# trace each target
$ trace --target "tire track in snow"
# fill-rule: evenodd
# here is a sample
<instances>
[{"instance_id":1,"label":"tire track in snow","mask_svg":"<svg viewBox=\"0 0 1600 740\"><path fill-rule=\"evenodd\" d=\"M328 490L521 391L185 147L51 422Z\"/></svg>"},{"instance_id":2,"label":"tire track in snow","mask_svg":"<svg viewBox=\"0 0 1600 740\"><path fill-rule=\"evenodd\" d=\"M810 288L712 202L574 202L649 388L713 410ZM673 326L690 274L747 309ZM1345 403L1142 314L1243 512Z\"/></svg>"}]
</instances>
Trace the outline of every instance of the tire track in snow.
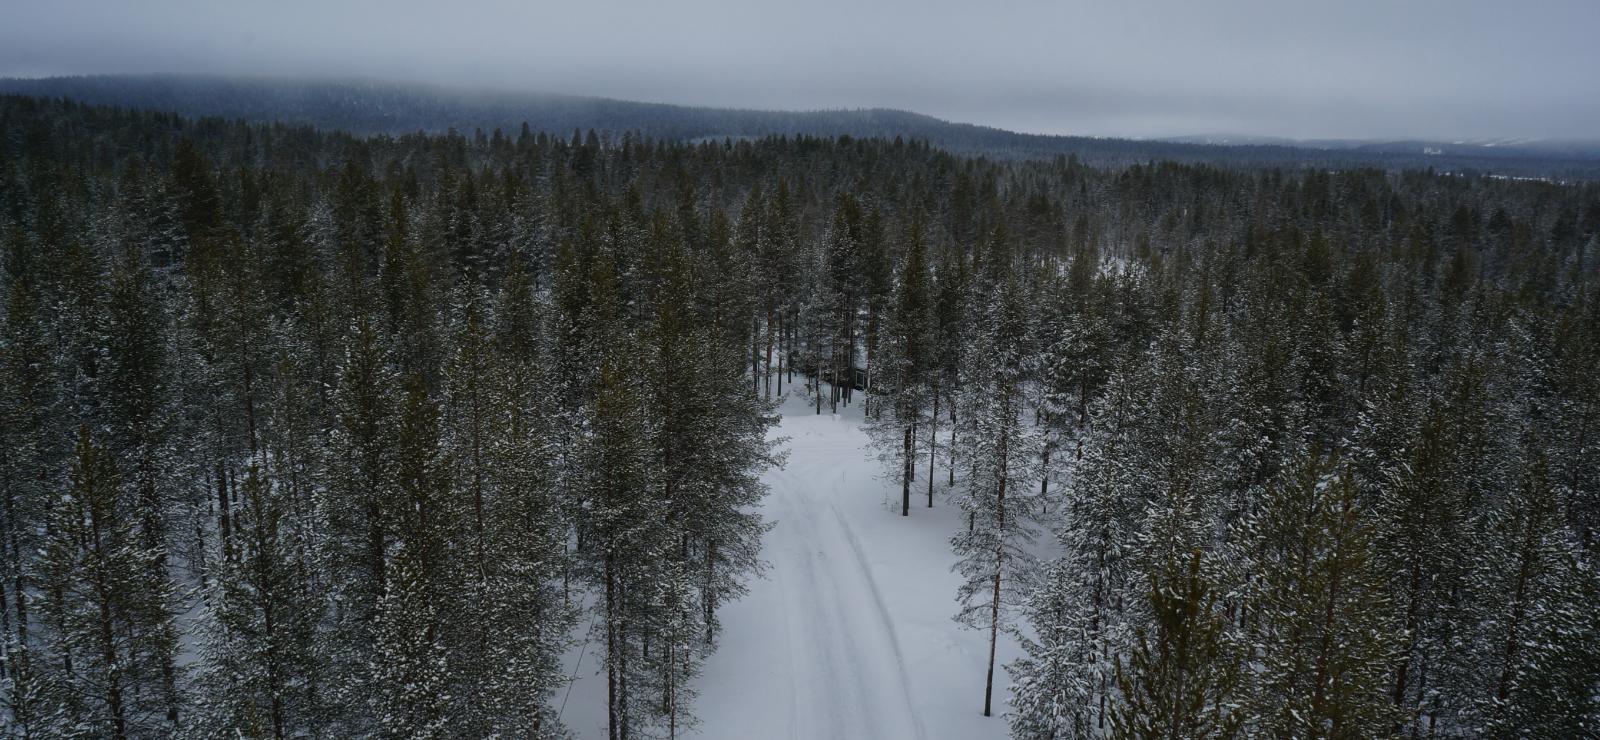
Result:
<instances>
[{"instance_id":1,"label":"tire track in snow","mask_svg":"<svg viewBox=\"0 0 1600 740\"><path fill-rule=\"evenodd\" d=\"M856 532L834 502L830 500L829 507L845 536L859 570L863 576L872 595L874 608L893 653L898 682L907 715L913 722L917 738L923 738L926 734L921 718L913 703L909 675L906 670L904 655L893 619L886 605Z\"/></svg>"},{"instance_id":2,"label":"tire track in snow","mask_svg":"<svg viewBox=\"0 0 1600 740\"><path fill-rule=\"evenodd\" d=\"M808 740L923 739L928 735L917 709L898 626L872 569L863 540L846 513L859 501L862 517L878 513L876 487L861 484L872 472L864 447L856 443L856 430L835 428L836 419L790 418L775 432L789 437L790 458L786 469L769 471L764 477L771 490L761 510L774 525L764 539L761 556L769 565L766 578L749 583L750 592L725 610L721 646L708 662L706 679L716 688L702 694L702 736L710 740L761 738ZM719 713L712 701L729 702Z\"/></svg>"}]
</instances>

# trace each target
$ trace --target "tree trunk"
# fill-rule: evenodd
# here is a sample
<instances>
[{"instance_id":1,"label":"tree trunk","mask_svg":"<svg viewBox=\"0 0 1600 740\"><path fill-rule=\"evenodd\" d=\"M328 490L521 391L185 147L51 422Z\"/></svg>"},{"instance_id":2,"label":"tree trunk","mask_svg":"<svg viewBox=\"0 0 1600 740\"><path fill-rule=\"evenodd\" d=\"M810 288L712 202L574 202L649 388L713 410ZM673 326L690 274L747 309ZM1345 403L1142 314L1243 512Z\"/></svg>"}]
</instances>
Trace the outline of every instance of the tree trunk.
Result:
<instances>
[{"instance_id":1,"label":"tree trunk","mask_svg":"<svg viewBox=\"0 0 1600 740\"><path fill-rule=\"evenodd\" d=\"M845 366L846 381L843 392L846 405L853 401L856 339L853 319L847 323L846 335L847 334Z\"/></svg>"},{"instance_id":2,"label":"tree trunk","mask_svg":"<svg viewBox=\"0 0 1600 740\"><path fill-rule=\"evenodd\" d=\"M243 380L243 387L249 447L252 458L256 453L258 448L256 415L253 394L253 363L249 362L247 357L244 367Z\"/></svg>"},{"instance_id":3,"label":"tree trunk","mask_svg":"<svg viewBox=\"0 0 1600 740\"><path fill-rule=\"evenodd\" d=\"M751 320L750 353L750 367L753 395L760 395L760 381L759 352L760 331L758 318L752 314Z\"/></svg>"},{"instance_id":4,"label":"tree trunk","mask_svg":"<svg viewBox=\"0 0 1600 740\"><path fill-rule=\"evenodd\" d=\"M939 410L939 395L936 383L933 389L933 407L930 419L929 441L930 447L927 496L927 507L932 509L934 502L934 474L936 458L937 440L937 422Z\"/></svg>"},{"instance_id":5,"label":"tree trunk","mask_svg":"<svg viewBox=\"0 0 1600 740\"><path fill-rule=\"evenodd\" d=\"M1001 585L1001 573L998 567L993 578L993 598L991 612L991 629L984 703L983 716L988 717L993 715L991 710L995 661L999 619L998 614Z\"/></svg>"},{"instance_id":6,"label":"tree trunk","mask_svg":"<svg viewBox=\"0 0 1600 740\"><path fill-rule=\"evenodd\" d=\"M908 424L905 428L903 435L903 447L902 496L902 516L909 516L909 505L911 478L911 472L914 466L913 431L913 424Z\"/></svg>"},{"instance_id":7,"label":"tree trunk","mask_svg":"<svg viewBox=\"0 0 1600 740\"><path fill-rule=\"evenodd\" d=\"M706 577L703 598L704 605L705 639L707 646L713 642L715 633L715 612L716 606L714 584L714 568L716 548L716 542L713 540L707 543L706 566Z\"/></svg>"},{"instance_id":8,"label":"tree trunk","mask_svg":"<svg viewBox=\"0 0 1600 740\"><path fill-rule=\"evenodd\" d=\"M484 490L484 463L481 425L483 413L474 403L472 427L472 437L473 497L477 568L480 584L487 582L486 525Z\"/></svg>"},{"instance_id":9,"label":"tree trunk","mask_svg":"<svg viewBox=\"0 0 1600 740\"><path fill-rule=\"evenodd\" d=\"M816 384L816 415L822 416L822 363L819 359L816 363L816 379L812 382Z\"/></svg>"},{"instance_id":10,"label":"tree trunk","mask_svg":"<svg viewBox=\"0 0 1600 740\"><path fill-rule=\"evenodd\" d=\"M765 364L763 376L765 395L769 400L772 396L772 372L774 337L774 330L773 311L769 305L766 314L765 335L766 333Z\"/></svg>"},{"instance_id":11,"label":"tree trunk","mask_svg":"<svg viewBox=\"0 0 1600 740\"><path fill-rule=\"evenodd\" d=\"M1405 707L1410 667L1417 640L1416 633L1418 622L1420 581L1421 577L1420 566L1414 563L1411 570L1405 631L1407 643L1398 663L1395 684L1392 694L1393 703L1397 707ZM1405 725L1396 724L1396 733Z\"/></svg>"},{"instance_id":12,"label":"tree trunk","mask_svg":"<svg viewBox=\"0 0 1600 740\"><path fill-rule=\"evenodd\" d=\"M1530 532L1525 535L1525 542L1512 599L1512 611L1502 653L1502 663L1496 686L1496 699L1503 704L1509 697L1518 651L1521 641L1521 624L1524 618L1526 590L1528 584L1532 577L1532 561L1535 556L1533 539L1535 535ZM1532 527L1531 522L1523 526Z\"/></svg>"},{"instance_id":13,"label":"tree trunk","mask_svg":"<svg viewBox=\"0 0 1600 740\"><path fill-rule=\"evenodd\" d=\"M1052 449L1052 443L1046 443L1043 447L1041 469L1041 486L1040 490L1041 502L1048 492L1049 476L1049 467Z\"/></svg>"},{"instance_id":14,"label":"tree trunk","mask_svg":"<svg viewBox=\"0 0 1600 740\"><path fill-rule=\"evenodd\" d=\"M230 509L225 470L221 462L216 465L218 512L218 521L221 549L225 560L232 560L232 547Z\"/></svg>"},{"instance_id":15,"label":"tree trunk","mask_svg":"<svg viewBox=\"0 0 1600 740\"><path fill-rule=\"evenodd\" d=\"M953 488L955 482L955 478L957 441L958 428L956 416L956 405L953 393L950 409L951 432L950 453L952 458L948 467L948 485Z\"/></svg>"},{"instance_id":16,"label":"tree trunk","mask_svg":"<svg viewBox=\"0 0 1600 740\"><path fill-rule=\"evenodd\" d=\"M631 733L629 708L628 667L628 642L629 630L625 610L620 610L617 634L617 641L621 649L618 663L617 682L618 717L619 721L619 740L628 740ZM619 590L626 590L625 585L619 585ZM627 594L621 594L625 598Z\"/></svg>"},{"instance_id":17,"label":"tree trunk","mask_svg":"<svg viewBox=\"0 0 1600 740\"><path fill-rule=\"evenodd\" d=\"M10 607L14 610L16 622L15 629L17 645L24 650L28 644L28 625L29 617L26 604L27 578L22 559L23 555L18 531L20 524L16 518L14 494L8 485L4 501L4 522L0 524L0 547L4 548L9 572L5 574L11 579L15 597ZM11 676L15 674L17 660L13 659L5 666ZM7 658L15 657L8 653Z\"/></svg>"},{"instance_id":18,"label":"tree trunk","mask_svg":"<svg viewBox=\"0 0 1600 740\"><path fill-rule=\"evenodd\" d=\"M620 740L620 725L618 711L617 629L616 610L616 587L614 571L614 556L607 552L604 561L606 636L607 652L606 656L607 674L608 720L608 740Z\"/></svg>"},{"instance_id":19,"label":"tree trunk","mask_svg":"<svg viewBox=\"0 0 1600 740\"><path fill-rule=\"evenodd\" d=\"M1005 502L1008 474L1008 446L1006 438L1002 436L998 449L999 469L1000 473L998 483L996 503L996 566L993 578L993 589L991 611L991 629L983 715L987 717L993 715L991 710L994 669L998 631L999 613L1004 556L1004 545L1006 514Z\"/></svg>"},{"instance_id":20,"label":"tree trunk","mask_svg":"<svg viewBox=\"0 0 1600 740\"><path fill-rule=\"evenodd\" d=\"M386 583L385 545L384 541L385 537L381 521L381 512L377 500L369 500L366 507L368 534L367 553L372 580L371 587L375 595L372 607L376 610L378 599L381 599Z\"/></svg>"},{"instance_id":21,"label":"tree trunk","mask_svg":"<svg viewBox=\"0 0 1600 740\"><path fill-rule=\"evenodd\" d=\"M831 352L830 383L830 413L837 414L840 397L839 376L840 354L836 345Z\"/></svg>"},{"instance_id":22,"label":"tree trunk","mask_svg":"<svg viewBox=\"0 0 1600 740\"><path fill-rule=\"evenodd\" d=\"M94 577L98 615L97 623L101 657L107 669L105 702L112 718L114 739L123 740L127 737L126 720L122 694L120 661L117 654L115 630L111 608L112 588L106 578L105 555L102 542L100 517L95 514L92 502L88 507L92 538L90 542L96 563L91 567Z\"/></svg>"}]
</instances>

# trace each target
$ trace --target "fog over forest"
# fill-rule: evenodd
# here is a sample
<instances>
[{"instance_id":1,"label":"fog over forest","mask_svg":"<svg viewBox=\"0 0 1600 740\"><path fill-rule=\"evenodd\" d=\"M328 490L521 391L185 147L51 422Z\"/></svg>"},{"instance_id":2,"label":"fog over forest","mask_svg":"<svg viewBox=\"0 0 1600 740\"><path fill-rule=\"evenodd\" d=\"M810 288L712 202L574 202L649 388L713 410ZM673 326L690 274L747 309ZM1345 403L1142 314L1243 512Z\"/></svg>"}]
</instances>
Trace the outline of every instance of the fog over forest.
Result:
<instances>
[{"instance_id":1,"label":"fog over forest","mask_svg":"<svg viewBox=\"0 0 1600 740\"><path fill-rule=\"evenodd\" d=\"M1356 0L1328 3L1286 3L1267 0L1088 2L1072 0L1019 0L995 3L825 0L798 5L711 0L666 3L366 2L193 3L184 0L10 2L0 29L0 75L173 72L303 76L357 76L567 93L684 104L785 109L892 107L1023 132L1138 137L1221 134L1316 138L1598 138L1600 127L1600 49L1593 42L1600 6L1586 0L1509 3L1492 0Z\"/></svg>"},{"instance_id":2,"label":"fog over forest","mask_svg":"<svg viewBox=\"0 0 1600 740\"><path fill-rule=\"evenodd\" d=\"M1600 74L1595 2L1084 2L546 3L341 0L247 3L8 2L0 13L0 737L645 740L1600 739Z\"/></svg>"}]
</instances>

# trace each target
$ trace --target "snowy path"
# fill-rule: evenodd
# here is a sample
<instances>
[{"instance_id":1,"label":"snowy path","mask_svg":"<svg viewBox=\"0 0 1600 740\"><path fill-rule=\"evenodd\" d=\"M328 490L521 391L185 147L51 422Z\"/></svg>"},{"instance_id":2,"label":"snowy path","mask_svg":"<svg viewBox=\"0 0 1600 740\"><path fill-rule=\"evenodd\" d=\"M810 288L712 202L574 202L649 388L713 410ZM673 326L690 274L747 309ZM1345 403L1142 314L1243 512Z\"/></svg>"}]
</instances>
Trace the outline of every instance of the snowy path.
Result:
<instances>
[{"instance_id":1,"label":"snowy path","mask_svg":"<svg viewBox=\"0 0 1600 740\"><path fill-rule=\"evenodd\" d=\"M956 513L937 498L935 509L926 509L925 487L907 519L899 516L897 492L893 504L861 428L859 406L820 416L796 399L783 406L784 419L775 435L788 437L789 465L765 476L771 488L763 515L775 525L764 541L762 557L771 565L764 578L751 583L748 595L722 609L723 634L698 683L695 710L701 721L697 737L724 740L795 738L805 740L885 739L976 740L1006 737L1005 720L980 716L987 642L985 633L961 629L953 620L957 582L947 541L958 524ZM594 651L588 652L563 720L581 737L605 737L603 682L595 679ZM1003 704L1006 676L997 669L996 704ZM1015 658L1016 646L1006 641L1000 648L1001 662ZM916 483L926 486L925 462Z\"/></svg>"}]
</instances>

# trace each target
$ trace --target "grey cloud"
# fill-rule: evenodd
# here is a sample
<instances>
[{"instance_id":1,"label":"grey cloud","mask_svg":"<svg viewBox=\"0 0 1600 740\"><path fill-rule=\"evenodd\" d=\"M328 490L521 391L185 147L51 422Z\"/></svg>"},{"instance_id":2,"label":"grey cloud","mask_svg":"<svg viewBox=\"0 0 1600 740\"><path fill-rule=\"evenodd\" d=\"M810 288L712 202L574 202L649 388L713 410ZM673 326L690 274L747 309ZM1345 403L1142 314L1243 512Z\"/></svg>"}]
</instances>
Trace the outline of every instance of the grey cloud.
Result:
<instances>
[{"instance_id":1,"label":"grey cloud","mask_svg":"<svg viewBox=\"0 0 1600 740\"><path fill-rule=\"evenodd\" d=\"M1126 0L1122 2L999 0L992 2L903 1L782 3L715 0L520 3L501 0L232 3L185 0L0 2L0 75L155 72L362 76L599 95L664 102L791 109L890 106L961 120L1033 132L1141 136L1221 132L1302 137L1600 137L1600 4L1589 0L1494 2L1482 0L1343 0L1339 2Z\"/></svg>"}]
</instances>

